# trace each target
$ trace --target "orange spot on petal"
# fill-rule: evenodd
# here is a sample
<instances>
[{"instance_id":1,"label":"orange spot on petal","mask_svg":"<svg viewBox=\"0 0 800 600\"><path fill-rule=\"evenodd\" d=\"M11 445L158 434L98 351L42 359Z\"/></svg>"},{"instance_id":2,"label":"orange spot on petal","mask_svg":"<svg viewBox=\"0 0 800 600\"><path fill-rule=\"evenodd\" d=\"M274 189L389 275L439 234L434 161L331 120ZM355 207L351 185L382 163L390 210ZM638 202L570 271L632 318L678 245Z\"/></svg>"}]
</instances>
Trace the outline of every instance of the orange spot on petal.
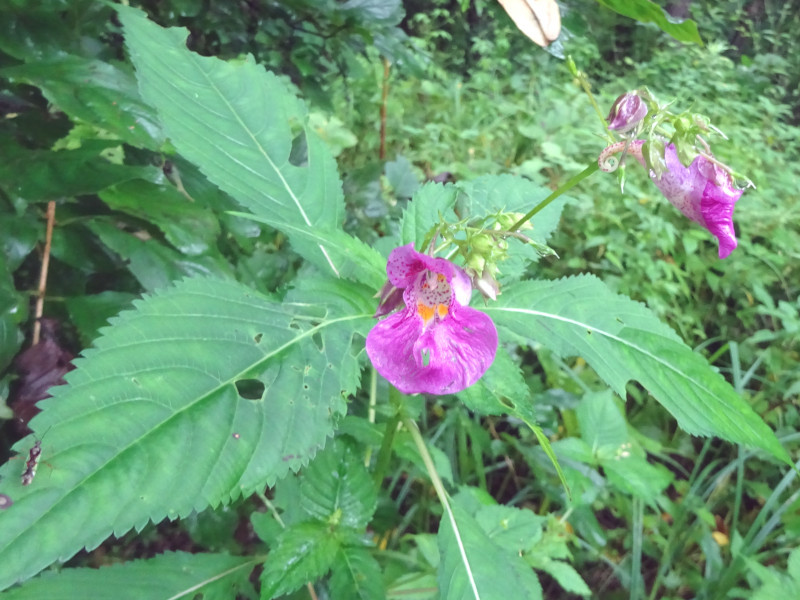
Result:
<instances>
[{"instance_id":1,"label":"orange spot on petal","mask_svg":"<svg viewBox=\"0 0 800 600\"><path fill-rule=\"evenodd\" d=\"M448 306L444 304L438 304L437 307L437 311L439 318L444 318L448 313Z\"/></svg>"},{"instance_id":2,"label":"orange spot on petal","mask_svg":"<svg viewBox=\"0 0 800 600\"><path fill-rule=\"evenodd\" d=\"M422 303L418 303L417 308L418 314L422 317L424 322L426 325L433 319L434 315L434 308L426 305Z\"/></svg>"}]
</instances>

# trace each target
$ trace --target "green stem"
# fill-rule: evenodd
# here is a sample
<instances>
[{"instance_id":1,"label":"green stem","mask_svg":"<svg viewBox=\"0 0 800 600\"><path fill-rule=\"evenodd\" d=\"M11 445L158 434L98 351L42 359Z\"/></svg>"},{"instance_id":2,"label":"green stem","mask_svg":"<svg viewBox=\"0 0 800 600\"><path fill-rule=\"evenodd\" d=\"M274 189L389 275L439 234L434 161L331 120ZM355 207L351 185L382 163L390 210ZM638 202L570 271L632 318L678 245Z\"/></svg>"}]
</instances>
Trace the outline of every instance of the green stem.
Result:
<instances>
[{"instance_id":1,"label":"green stem","mask_svg":"<svg viewBox=\"0 0 800 600\"><path fill-rule=\"evenodd\" d=\"M591 175L600 168L596 161L581 172L571 178L563 185L557 189L527 213L512 226L509 231L516 231L526 222L560 196L569 190L583 180Z\"/></svg>"},{"instance_id":2,"label":"green stem","mask_svg":"<svg viewBox=\"0 0 800 600\"><path fill-rule=\"evenodd\" d=\"M578 80L581 87L588 97L590 102L603 125L605 130L608 124L605 116L596 101L591 91L591 87L584 73L580 71L578 73Z\"/></svg>"},{"instance_id":3,"label":"green stem","mask_svg":"<svg viewBox=\"0 0 800 600\"><path fill-rule=\"evenodd\" d=\"M640 600L644 594L641 565L643 542L643 517L644 511L643 502L641 499L634 497L632 505L633 519L633 528L632 535L633 537L631 555L632 559L631 564L630 600Z\"/></svg>"},{"instance_id":4,"label":"green stem","mask_svg":"<svg viewBox=\"0 0 800 600\"><path fill-rule=\"evenodd\" d=\"M370 424L374 424L376 415L377 391L377 372L374 368L371 370L370 391L368 413L368 420ZM369 467L372 455L372 446L368 446L365 453L365 466Z\"/></svg>"},{"instance_id":5,"label":"green stem","mask_svg":"<svg viewBox=\"0 0 800 600\"><path fill-rule=\"evenodd\" d=\"M392 454L392 448L398 425L402 418L402 401L400 392L396 390L393 386L390 386L389 398L391 403L395 408L395 412L385 425L383 440L377 456L376 465L373 477L376 487L380 488L388 470Z\"/></svg>"},{"instance_id":6,"label":"green stem","mask_svg":"<svg viewBox=\"0 0 800 600\"><path fill-rule=\"evenodd\" d=\"M452 529L458 545L472 591L476 600L480 598L477 588L461 537L460 532L453 513L442 481L437 472L431 456L416 424L411 418L404 418L403 423L410 432L428 473L438 498L443 507Z\"/></svg>"}]
</instances>

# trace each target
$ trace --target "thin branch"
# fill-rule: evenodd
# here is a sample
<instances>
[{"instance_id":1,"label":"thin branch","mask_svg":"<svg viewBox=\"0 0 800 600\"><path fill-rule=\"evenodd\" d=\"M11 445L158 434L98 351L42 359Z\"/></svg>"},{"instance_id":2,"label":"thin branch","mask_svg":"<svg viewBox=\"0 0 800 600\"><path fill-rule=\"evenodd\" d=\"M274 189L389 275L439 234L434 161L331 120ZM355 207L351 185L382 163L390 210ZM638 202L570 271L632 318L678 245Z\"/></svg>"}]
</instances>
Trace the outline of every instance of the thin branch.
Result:
<instances>
[{"instance_id":1,"label":"thin branch","mask_svg":"<svg viewBox=\"0 0 800 600\"><path fill-rule=\"evenodd\" d=\"M379 158L381 161L385 160L386 154L386 131L387 109L387 103L389 88L390 63L388 59L384 57L383 62L384 70L382 88L382 96L380 110L380 135Z\"/></svg>"},{"instance_id":2,"label":"thin branch","mask_svg":"<svg viewBox=\"0 0 800 600\"><path fill-rule=\"evenodd\" d=\"M49 262L51 250L52 236L55 218L56 205L55 201L49 201L47 209L47 220L45 245L43 253L40 275L34 314L34 322L32 338L32 345L36 345L39 341L41 333L41 318L43 314L43 305L46 292L46 286L49 267Z\"/></svg>"}]
</instances>

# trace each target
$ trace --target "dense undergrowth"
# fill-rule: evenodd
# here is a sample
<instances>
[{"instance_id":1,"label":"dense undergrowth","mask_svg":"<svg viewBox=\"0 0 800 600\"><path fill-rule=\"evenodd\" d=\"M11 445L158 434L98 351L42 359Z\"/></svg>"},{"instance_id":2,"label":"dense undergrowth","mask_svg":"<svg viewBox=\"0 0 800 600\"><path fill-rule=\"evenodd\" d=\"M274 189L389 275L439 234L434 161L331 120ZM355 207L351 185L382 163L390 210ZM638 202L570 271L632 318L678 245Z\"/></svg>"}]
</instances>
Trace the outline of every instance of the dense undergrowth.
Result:
<instances>
[{"instance_id":1,"label":"dense undergrowth","mask_svg":"<svg viewBox=\"0 0 800 600\"><path fill-rule=\"evenodd\" d=\"M366 23L336 11L334 2L316 16L307 3L248 4L243 11L191 2L145 3L159 24L188 26L191 46L202 54L233 58L246 52L290 80L310 103L312 125L336 153L347 201L346 229L379 249L418 186L428 179L467 181L486 174L513 174L554 190L596 160L610 138L591 98L604 112L623 91L646 86L662 100L706 115L730 140L714 139L717 156L755 182L738 203L735 216L740 246L728 260L717 260L714 239L676 212L637 165L628 165L624 194L615 175L598 172L573 189L549 245L559 254L531 265L537 276L551 279L588 272L598 276L613 289L647 305L724 375L792 450L796 449L800 387L800 195L800 100L797 96L800 17L773 2L690 2L705 46L680 44L650 25L636 24L592 3L564 7L565 34L550 54L529 44L493 2L407 2L401 32L396 8L373 12ZM566 361L541 348L521 349L525 379L535 392L535 416L553 445L571 491L569 498L548 457L524 423L510 417L479 417L451 397L431 399L418 417L423 434L437 449L435 458L453 485L469 484L510 505L532 509L542 520L535 566L541 573L545 598L585 597L579 573L596 598L768 598L773 590L800 586L795 549L800 539L800 500L791 476L775 461L746 449L686 435L642 387L630 383L627 398L614 400L582 359ZM176 158L158 183L177 177L213 215L190 209L179 218L193 220L192 235L169 224L172 217L130 208L131 188L114 195L98 184L66 191L57 217L64 233L54 241L46 315L60 319L72 353L87 348L107 317L128 306L135 296L191 273L218 274L281 297L302 266L282 235L226 212L236 206L188 163ZM374 520L378 548L386 551L385 580L399 582L403 571L422 574L408 587L426 589L434 532L442 516L408 436L399 438ZM107 149L113 163L116 143L102 141L106 134L57 110L45 79L16 78L13 71L27 50L19 29L2 44L6 115L2 141L8 153L44 151L57 144ZM11 159L0 171L3 239L15 312L6 321L3 369L22 345L15 327L28 324L28 298L37 285L44 196L16 173ZM122 558L141 558L165 549L242 551L259 545L242 520L256 501L244 500L230 508L206 511L176 525L154 526L73 559L72 566L94 566ZM31 37L44 56L60 51L125 61L117 25L97 4L77 2L57 37ZM605 437L637 445L648 452L639 477L629 481L608 472L599 458L583 454L576 443ZM164 155L126 145L125 161L151 170ZM592 89L589 95L564 62L571 55ZM7 398L20 368L9 367L0 389ZM16 435L6 409L5 454ZM381 157L381 103L385 104L385 157ZM155 253L134 241L152 238L163 244ZM49 178L58 167L45 165L31 176ZM366 412L367 397L354 399L355 412Z\"/></svg>"},{"instance_id":2,"label":"dense undergrowth","mask_svg":"<svg viewBox=\"0 0 800 600\"><path fill-rule=\"evenodd\" d=\"M605 110L621 92L646 85L661 98L704 113L731 139L716 145L721 159L749 176L756 184L737 205L736 219L741 247L729 260L709 262L714 243L701 229L689 227L636 166L630 167L623 195L615 177L599 173L573 191L552 244L561 258L544 260L533 268L552 277L589 271L598 274L615 289L645 303L708 356L776 429L791 438L796 428L800 370L798 364L800 326L798 196L800 148L791 67L784 42L795 48L799 41L789 33L786 9L769 5L763 22L742 22L733 37L725 26L748 14L707 6L694 6L706 47L685 45L649 32L633 36L624 24L614 24L630 42L629 53L614 48L614 39L577 35L565 42L563 51L584 61L579 65L594 84L595 99ZM387 138L388 158L412 161L419 179L446 172L462 180L484 173L513 173L555 188L595 159L605 144L604 127L583 90L562 61L535 48L512 51L513 27L499 19L455 52L438 42L445 35L423 14L415 20L427 34L434 57L425 77L414 77L398 67L389 79ZM756 506L770 499L781 474L752 462L745 466L728 449L705 446L676 433L638 390L630 389L628 423L678 476L670 500L677 501L678 522L653 514L645 524L646 572L658 572L662 583L687 596L723 597L697 568L699 555L706 553L705 574L736 569L742 578L746 568L732 566L730 541L745 533L758 513ZM340 102L352 106L348 125L360 139L357 147L344 152L343 163L356 165L377 153L379 91L384 71L374 59L371 76L337 95ZM581 365L543 362L532 363L530 376L551 390L537 404L538 415L569 415L575 401L553 396L553 386L569 395L582 393L588 384ZM602 536L605 555L625 556L633 539L624 533L636 525L637 503L609 486L596 493L595 505L613 519ZM607 585L616 567L597 560L596 550L583 547L574 551L583 572ZM762 556L784 556L798 532L791 525L797 502L786 507L784 526L776 544ZM567 419L552 418L549 433L557 437L574 433ZM461 51L475 53L469 71L454 68ZM745 481L736 483L729 470L711 475L712 467L734 464ZM549 499L555 491L534 474L530 485ZM732 43L746 42L754 54L748 57ZM768 29L782 15L782 33ZM439 25L450 18L440 14Z\"/></svg>"}]
</instances>

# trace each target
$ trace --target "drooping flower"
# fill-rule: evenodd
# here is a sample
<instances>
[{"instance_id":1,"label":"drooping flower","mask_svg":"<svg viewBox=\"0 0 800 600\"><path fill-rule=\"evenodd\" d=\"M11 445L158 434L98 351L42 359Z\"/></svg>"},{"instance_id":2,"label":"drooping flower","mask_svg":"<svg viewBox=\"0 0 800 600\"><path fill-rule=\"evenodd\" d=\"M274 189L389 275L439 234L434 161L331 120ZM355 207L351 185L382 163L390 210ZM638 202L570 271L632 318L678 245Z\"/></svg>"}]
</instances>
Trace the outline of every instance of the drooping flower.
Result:
<instances>
[{"instance_id":1,"label":"drooping flower","mask_svg":"<svg viewBox=\"0 0 800 600\"><path fill-rule=\"evenodd\" d=\"M688 218L704 227L718 239L719 247L719 258L724 259L738 246L732 219L735 205L744 190L735 187L730 174L721 167L702 155L696 156L688 168L681 163L674 144L668 144L665 149L664 158L665 171L659 176L651 169L649 173L650 177L666 198ZM614 170L607 158L621 151L627 146L627 152L646 168L646 162L642 153L643 141L637 140L629 144L621 141L608 147L600 154L599 163L603 170Z\"/></svg>"},{"instance_id":2,"label":"drooping flower","mask_svg":"<svg viewBox=\"0 0 800 600\"><path fill-rule=\"evenodd\" d=\"M463 270L445 258L434 258L418 252L410 244L392 250L387 263L387 272L390 284L403 291L404 308L380 321L373 327L366 339L367 354L378 372L403 393L451 394L469 387L481 377L493 362L498 344L497 333L492 321L486 314L468 306L472 290L469 278Z\"/></svg>"},{"instance_id":3,"label":"drooping flower","mask_svg":"<svg viewBox=\"0 0 800 600\"><path fill-rule=\"evenodd\" d=\"M622 134L628 132L634 128L644 119L648 112L646 104L637 91L633 91L622 94L618 97L612 106L609 114L606 120L609 124L608 129Z\"/></svg>"}]
</instances>

